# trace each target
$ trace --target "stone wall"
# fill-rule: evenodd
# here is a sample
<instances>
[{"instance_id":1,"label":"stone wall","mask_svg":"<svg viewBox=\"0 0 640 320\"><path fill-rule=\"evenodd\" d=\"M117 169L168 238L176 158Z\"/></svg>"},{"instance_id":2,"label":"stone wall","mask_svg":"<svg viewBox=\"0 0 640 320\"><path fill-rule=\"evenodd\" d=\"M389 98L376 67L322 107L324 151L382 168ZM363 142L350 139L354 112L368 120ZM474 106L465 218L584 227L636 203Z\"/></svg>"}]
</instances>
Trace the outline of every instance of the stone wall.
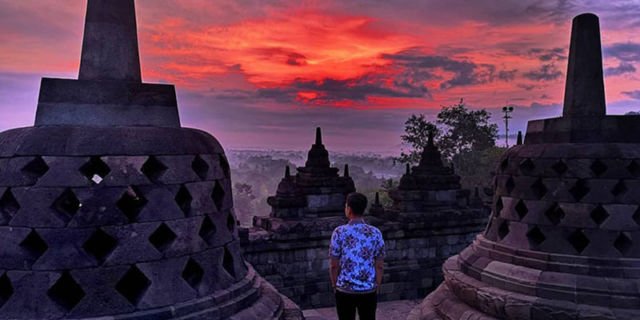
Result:
<instances>
[{"instance_id":1,"label":"stone wall","mask_svg":"<svg viewBox=\"0 0 640 320\"><path fill-rule=\"evenodd\" d=\"M439 210L418 216L412 221L394 221L366 215L365 220L382 231L386 248L385 269L383 281L380 291L379 301L421 298L437 287L442 280L441 266L445 259L460 251L470 243L477 233L481 232L486 224L488 212L483 209L465 210L452 210ZM307 222L297 224L286 222L279 224L270 219L270 225L259 228L240 229L241 244L245 258L266 279L282 293L304 308L314 308L335 305L334 297L329 280L329 267L328 251L331 235L334 228L347 222L344 217L317 218L312 224ZM260 225L261 218L257 217L256 225Z\"/></svg>"}]
</instances>

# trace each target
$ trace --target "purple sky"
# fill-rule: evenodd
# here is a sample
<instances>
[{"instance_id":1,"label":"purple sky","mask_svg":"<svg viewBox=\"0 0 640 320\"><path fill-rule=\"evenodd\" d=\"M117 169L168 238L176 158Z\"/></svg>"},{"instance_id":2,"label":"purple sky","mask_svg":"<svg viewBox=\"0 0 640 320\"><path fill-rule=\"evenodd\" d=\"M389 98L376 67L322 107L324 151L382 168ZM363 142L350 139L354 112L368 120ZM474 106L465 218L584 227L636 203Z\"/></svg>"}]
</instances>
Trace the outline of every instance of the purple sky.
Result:
<instances>
[{"instance_id":1,"label":"purple sky","mask_svg":"<svg viewBox=\"0 0 640 320\"><path fill-rule=\"evenodd\" d=\"M524 130L528 120L559 115L563 92L571 17L579 13L592 11L600 16L605 66L608 113L617 114L639 110L640 82L636 68L640 67L640 1L465 1L461 0L407 1L295 1L219 0L137 0L139 38L144 82L176 83L183 126L202 128L215 135L226 148L305 149L313 142L314 127L321 126L329 149L343 151L398 152L404 122L411 113L423 113L432 119L442 105L451 105L463 97L471 108L487 108L503 130L499 109L508 104L516 106L511 126L513 130ZM40 77L76 78L78 68L86 1L26 0L0 0L0 130L33 124Z\"/></svg>"}]
</instances>

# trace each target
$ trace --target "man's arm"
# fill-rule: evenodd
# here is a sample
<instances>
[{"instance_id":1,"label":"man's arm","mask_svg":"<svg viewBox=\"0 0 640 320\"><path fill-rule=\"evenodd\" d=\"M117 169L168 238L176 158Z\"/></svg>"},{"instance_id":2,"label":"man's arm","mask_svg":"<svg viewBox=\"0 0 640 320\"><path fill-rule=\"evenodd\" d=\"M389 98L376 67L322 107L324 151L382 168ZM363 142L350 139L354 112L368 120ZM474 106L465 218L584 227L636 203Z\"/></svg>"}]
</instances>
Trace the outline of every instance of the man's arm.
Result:
<instances>
[{"instance_id":1,"label":"man's arm","mask_svg":"<svg viewBox=\"0 0 640 320\"><path fill-rule=\"evenodd\" d=\"M384 240L381 233L379 232L378 231L379 240L379 244L375 260L376 283L376 286L379 292L383 277L384 258L385 254L385 245Z\"/></svg>"},{"instance_id":2,"label":"man's arm","mask_svg":"<svg viewBox=\"0 0 640 320\"><path fill-rule=\"evenodd\" d=\"M383 273L384 259L383 257L378 257L380 258L376 258L375 263L376 281L376 285L379 291L380 286L382 282L383 277Z\"/></svg>"},{"instance_id":3,"label":"man's arm","mask_svg":"<svg viewBox=\"0 0 640 320\"><path fill-rule=\"evenodd\" d=\"M329 255L330 259L329 266L330 278L331 284L335 291L336 286L338 277L340 272L340 258L342 254L342 250L340 238L340 233L338 227L333 233L331 239L329 251Z\"/></svg>"},{"instance_id":4,"label":"man's arm","mask_svg":"<svg viewBox=\"0 0 640 320\"><path fill-rule=\"evenodd\" d=\"M334 290L335 290L338 277L338 276L340 272L340 262L339 258L334 257L330 257L330 265L329 270L330 268L330 274L331 284Z\"/></svg>"}]
</instances>

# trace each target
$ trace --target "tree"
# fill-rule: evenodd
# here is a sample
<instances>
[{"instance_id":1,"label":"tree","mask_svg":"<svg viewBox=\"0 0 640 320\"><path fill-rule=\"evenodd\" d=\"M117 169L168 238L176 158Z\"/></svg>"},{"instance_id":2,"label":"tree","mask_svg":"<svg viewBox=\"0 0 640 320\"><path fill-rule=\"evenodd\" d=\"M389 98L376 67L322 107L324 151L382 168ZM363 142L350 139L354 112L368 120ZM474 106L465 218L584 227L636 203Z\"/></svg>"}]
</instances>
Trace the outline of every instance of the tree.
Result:
<instances>
[{"instance_id":1,"label":"tree","mask_svg":"<svg viewBox=\"0 0 640 320\"><path fill-rule=\"evenodd\" d=\"M429 131L433 129L436 139L436 144L439 148L445 161L452 163L461 177L463 186L470 188L488 183L487 177L494 168L495 163L505 149L495 146L498 130L497 125L490 123L490 113L483 109L477 110L468 110L462 98L459 103L449 106L443 106L438 114L436 123L427 121L424 115L412 115L405 123L405 133L401 137L402 142L410 148L407 152L403 151L397 159L399 162L415 164L419 162L421 153L427 143Z\"/></svg>"},{"instance_id":2,"label":"tree","mask_svg":"<svg viewBox=\"0 0 640 320\"><path fill-rule=\"evenodd\" d=\"M417 163L420 161L420 157L422 150L427 144L429 132L433 131L436 138L440 135L440 130L435 124L426 120L424 114L416 115L415 114L410 116L408 120L405 123L405 134L401 135L402 144L408 145L410 149L408 153L402 151L400 155L396 160L402 163Z\"/></svg>"},{"instance_id":3,"label":"tree","mask_svg":"<svg viewBox=\"0 0 640 320\"><path fill-rule=\"evenodd\" d=\"M481 151L494 146L498 132L498 125L489 123L491 115L485 109L475 110L469 110L466 107L462 98L459 103L455 105L443 107L437 116L437 123L445 127L446 131L439 141L439 146L445 158L452 160L457 155L472 151Z\"/></svg>"},{"instance_id":4,"label":"tree","mask_svg":"<svg viewBox=\"0 0 640 320\"><path fill-rule=\"evenodd\" d=\"M454 161L457 155L463 154L472 151L481 151L494 146L497 137L498 129L497 125L489 122L491 116L485 109L475 110L468 110L462 98L459 103L451 106L443 106L437 117L437 123L427 121L424 115L412 115L405 123L405 133L401 137L402 142L410 148L408 153L402 152L397 160L403 163L415 163L419 162L421 151L426 147L429 132L433 131L436 139L436 143L446 161Z\"/></svg>"}]
</instances>

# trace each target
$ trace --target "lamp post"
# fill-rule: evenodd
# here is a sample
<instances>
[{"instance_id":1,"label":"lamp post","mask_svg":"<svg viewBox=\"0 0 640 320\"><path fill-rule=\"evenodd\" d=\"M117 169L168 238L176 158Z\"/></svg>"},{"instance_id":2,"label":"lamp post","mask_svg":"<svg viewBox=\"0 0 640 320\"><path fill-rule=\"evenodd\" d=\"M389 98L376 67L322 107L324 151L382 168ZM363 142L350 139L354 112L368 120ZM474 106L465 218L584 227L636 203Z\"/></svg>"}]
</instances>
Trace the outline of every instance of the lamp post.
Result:
<instances>
[{"instance_id":1,"label":"lamp post","mask_svg":"<svg viewBox=\"0 0 640 320\"><path fill-rule=\"evenodd\" d=\"M514 108L513 106L503 106L502 110L504 114L503 118L505 122L505 143L507 148L509 148L508 137L509 133L509 129L508 124L510 119L512 118L510 114L513 112Z\"/></svg>"}]
</instances>

